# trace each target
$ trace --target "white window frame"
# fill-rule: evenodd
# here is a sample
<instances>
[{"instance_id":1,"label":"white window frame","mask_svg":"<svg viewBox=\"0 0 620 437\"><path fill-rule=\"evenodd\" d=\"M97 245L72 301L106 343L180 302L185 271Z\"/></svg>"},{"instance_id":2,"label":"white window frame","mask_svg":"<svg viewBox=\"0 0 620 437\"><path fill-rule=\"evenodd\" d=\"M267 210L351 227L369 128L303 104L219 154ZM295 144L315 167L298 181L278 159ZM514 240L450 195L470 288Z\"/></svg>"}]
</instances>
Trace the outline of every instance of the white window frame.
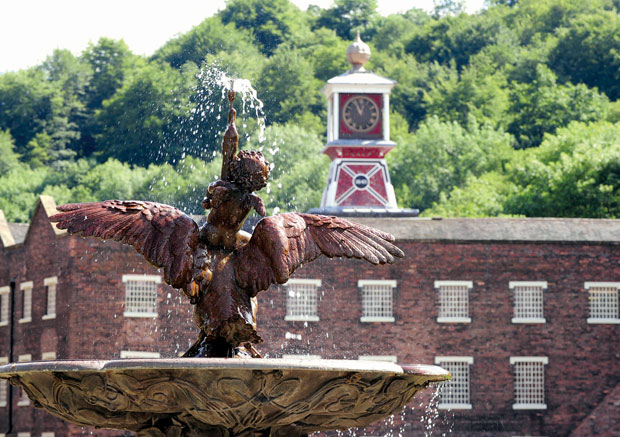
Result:
<instances>
[{"instance_id":1,"label":"white window frame","mask_svg":"<svg viewBox=\"0 0 620 437\"><path fill-rule=\"evenodd\" d=\"M542 324L547 322L544 316L544 294L548 289L548 285L547 281L509 281L509 289L513 291L513 311L514 317L510 320L515 324ZM541 289L541 306L540 311L543 317L516 317L517 309L517 303L516 288L518 287L533 287Z\"/></svg>"},{"instance_id":2,"label":"white window frame","mask_svg":"<svg viewBox=\"0 0 620 437\"><path fill-rule=\"evenodd\" d=\"M439 323L471 323L471 320L469 306L469 295L473 288L473 281L463 280L438 280L434 282L434 287L438 293L438 298L439 304L438 313L441 312L441 287L448 286L452 286L467 287L467 316L440 316L438 314L437 321Z\"/></svg>"},{"instance_id":3,"label":"white window frame","mask_svg":"<svg viewBox=\"0 0 620 437\"><path fill-rule=\"evenodd\" d=\"M358 280L358 288L360 288L362 295L362 316L359 321L366 323L379 322L387 322L392 323L396 321L393 315L393 298L394 290L397 286L397 280ZM390 309L391 316L368 316L364 315L364 288L367 286L372 286L375 285L386 286L391 287L390 292Z\"/></svg>"},{"instance_id":4,"label":"white window frame","mask_svg":"<svg viewBox=\"0 0 620 437\"><path fill-rule=\"evenodd\" d=\"M375 361L386 362L397 363L397 356L393 355L359 355L357 360L366 361Z\"/></svg>"},{"instance_id":5,"label":"white window frame","mask_svg":"<svg viewBox=\"0 0 620 437\"><path fill-rule=\"evenodd\" d=\"M322 286L322 281L319 279L308 279L300 278L298 279L289 279L284 285L286 293L286 310L285 321L295 321L314 322L319 321L318 310L318 289ZM316 309L316 314L312 315L295 315L289 314L290 308L289 306L290 302L290 293L293 291L288 288L292 285L307 285L314 286Z\"/></svg>"},{"instance_id":6,"label":"white window frame","mask_svg":"<svg viewBox=\"0 0 620 437\"><path fill-rule=\"evenodd\" d=\"M6 407L8 404L8 380L4 379L0 379L0 407ZM8 358L9 357L5 356L4 357L0 357L0 365L3 365L8 364Z\"/></svg>"},{"instance_id":7,"label":"white window frame","mask_svg":"<svg viewBox=\"0 0 620 437\"><path fill-rule=\"evenodd\" d=\"M48 352L43 352L41 356L41 360L47 361L52 360L56 360L57 356L55 351L50 351Z\"/></svg>"},{"instance_id":8,"label":"white window frame","mask_svg":"<svg viewBox=\"0 0 620 437\"><path fill-rule=\"evenodd\" d=\"M159 352L143 351L121 350L120 353L120 359L156 359L161 357Z\"/></svg>"},{"instance_id":9,"label":"white window frame","mask_svg":"<svg viewBox=\"0 0 620 437\"><path fill-rule=\"evenodd\" d=\"M285 359L306 360L318 360L322 359L321 355L311 354L283 354L281 359Z\"/></svg>"},{"instance_id":10,"label":"white window frame","mask_svg":"<svg viewBox=\"0 0 620 437\"><path fill-rule=\"evenodd\" d=\"M17 406L29 406L30 404L30 400L23 389L21 389L20 395L19 399L17 403ZM18 362L27 362L32 361L32 356L33 355L29 354L18 355Z\"/></svg>"},{"instance_id":11,"label":"white window frame","mask_svg":"<svg viewBox=\"0 0 620 437\"><path fill-rule=\"evenodd\" d=\"M514 356L509 359L510 364L514 366L518 363L542 363L543 367L542 378L542 382L543 398L545 398L545 372L544 365L548 365L548 357L542 356ZM514 377L513 380L515 385L514 389L515 393L515 403L513 403L513 410L544 410L548 408L545 402L539 403L516 403L517 381L516 367L514 367L513 372Z\"/></svg>"},{"instance_id":12,"label":"white window frame","mask_svg":"<svg viewBox=\"0 0 620 437\"><path fill-rule=\"evenodd\" d=\"M619 302L620 286L620 282L585 282L584 287L588 293L589 309L590 314L592 309L591 296L591 288L616 288L616 299L615 304L617 312L615 318L589 317L587 319L587 324L620 324L620 318L618 315Z\"/></svg>"},{"instance_id":13,"label":"white window frame","mask_svg":"<svg viewBox=\"0 0 620 437\"><path fill-rule=\"evenodd\" d=\"M469 356L435 356L435 364L440 365L447 362L463 363L467 364L467 395L469 402L465 403L441 403L441 395L438 407L439 409L454 410L472 410L471 397L471 377L470 366L473 365L474 361L473 357ZM443 384L450 384L452 380L441 383Z\"/></svg>"},{"instance_id":14,"label":"white window frame","mask_svg":"<svg viewBox=\"0 0 620 437\"><path fill-rule=\"evenodd\" d=\"M58 280L57 276L53 277L49 277L44 279L44 285L46 288L46 314L42 316L42 320L56 319L57 286Z\"/></svg>"},{"instance_id":15,"label":"white window frame","mask_svg":"<svg viewBox=\"0 0 620 437\"><path fill-rule=\"evenodd\" d=\"M124 274L122 277L122 281L125 286L125 306L124 317L135 318L154 318L158 317L157 308L157 302L159 283L160 285L162 281L159 275ZM155 283L155 291L156 295L155 300L155 311L144 312L127 310L128 298L127 282L151 282Z\"/></svg>"},{"instance_id":16,"label":"white window frame","mask_svg":"<svg viewBox=\"0 0 620 437\"><path fill-rule=\"evenodd\" d=\"M0 326L8 326L10 316L11 316L9 307L10 303L10 286L4 286L0 288Z\"/></svg>"},{"instance_id":17,"label":"white window frame","mask_svg":"<svg viewBox=\"0 0 620 437\"><path fill-rule=\"evenodd\" d=\"M20 283L20 289L23 293L22 298L22 316L17 323L28 323L32 321L32 299L33 281L28 281ZM29 302L28 307L29 311L26 315L26 302Z\"/></svg>"}]
</instances>

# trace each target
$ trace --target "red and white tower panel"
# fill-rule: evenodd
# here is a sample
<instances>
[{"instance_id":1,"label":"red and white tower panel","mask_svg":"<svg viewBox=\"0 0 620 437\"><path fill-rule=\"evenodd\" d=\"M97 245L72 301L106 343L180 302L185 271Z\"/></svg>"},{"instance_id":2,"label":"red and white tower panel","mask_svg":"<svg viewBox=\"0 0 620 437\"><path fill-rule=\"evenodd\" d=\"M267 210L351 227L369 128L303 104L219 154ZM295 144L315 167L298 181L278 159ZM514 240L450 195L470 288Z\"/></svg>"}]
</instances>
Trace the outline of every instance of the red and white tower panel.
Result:
<instances>
[{"instance_id":1,"label":"red and white tower panel","mask_svg":"<svg viewBox=\"0 0 620 437\"><path fill-rule=\"evenodd\" d=\"M367 71L363 67L370 57L370 48L360 39L359 32L356 39L347 50L347 59L354 67L347 72L329 80L322 90L328 101L328 117L327 144L323 151L332 159L327 186L322 197L321 210L337 212L345 212L349 210L366 210L389 211L398 209L393 187L391 183L385 156L397 144L390 141L389 124L389 95L396 82Z\"/></svg>"}]
</instances>

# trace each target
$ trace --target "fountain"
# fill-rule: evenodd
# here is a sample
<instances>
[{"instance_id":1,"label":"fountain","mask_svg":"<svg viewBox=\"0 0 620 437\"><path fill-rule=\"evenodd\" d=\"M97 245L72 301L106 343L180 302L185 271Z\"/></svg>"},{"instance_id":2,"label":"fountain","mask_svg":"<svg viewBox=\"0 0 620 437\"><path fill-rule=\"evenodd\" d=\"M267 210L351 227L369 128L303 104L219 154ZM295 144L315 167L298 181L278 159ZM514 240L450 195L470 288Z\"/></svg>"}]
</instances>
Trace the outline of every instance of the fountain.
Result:
<instances>
[{"instance_id":1,"label":"fountain","mask_svg":"<svg viewBox=\"0 0 620 437\"><path fill-rule=\"evenodd\" d=\"M200 227L188 216L171 206L145 201L114 201L61 205L51 220L68 232L129 243L152 264L163 269L164 281L183 292L194 306L194 319L199 331L198 339L182 358L98 361L49 361L0 365L0 376L21 387L36 405L56 416L76 424L135 431L140 437L223 436L304 436L314 431L364 426L399 411L421 389L451 377L439 366L400 366L390 363L335 360L310 361L262 358L255 345L262 341L256 330L257 294L277 283L284 284L296 269L322 255L363 259L374 264L391 263L404 255L389 234L339 218L310 214L286 213L261 219L252 235L240 230L252 209L262 216L267 214L262 200L255 193L266 185L270 167L260 152L239 150L233 103L236 95L233 81L227 94L230 105L227 127L222 144L222 166L220 179L209 185L202 206L209 211L205 224Z\"/></svg>"}]
</instances>

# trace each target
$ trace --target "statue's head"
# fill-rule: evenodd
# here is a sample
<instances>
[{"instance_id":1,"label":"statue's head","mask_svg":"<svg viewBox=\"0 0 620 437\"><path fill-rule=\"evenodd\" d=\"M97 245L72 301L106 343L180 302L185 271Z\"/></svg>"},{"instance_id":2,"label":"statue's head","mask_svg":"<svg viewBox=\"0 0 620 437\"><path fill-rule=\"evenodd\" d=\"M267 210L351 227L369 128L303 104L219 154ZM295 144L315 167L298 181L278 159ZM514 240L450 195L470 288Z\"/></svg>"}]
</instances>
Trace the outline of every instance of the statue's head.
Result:
<instances>
[{"instance_id":1,"label":"statue's head","mask_svg":"<svg viewBox=\"0 0 620 437\"><path fill-rule=\"evenodd\" d=\"M258 191L266 186L269 174L269 164L265 159L261 152L255 151L250 151L242 150L230 161L229 174L230 182L235 183L238 187L250 192Z\"/></svg>"}]
</instances>

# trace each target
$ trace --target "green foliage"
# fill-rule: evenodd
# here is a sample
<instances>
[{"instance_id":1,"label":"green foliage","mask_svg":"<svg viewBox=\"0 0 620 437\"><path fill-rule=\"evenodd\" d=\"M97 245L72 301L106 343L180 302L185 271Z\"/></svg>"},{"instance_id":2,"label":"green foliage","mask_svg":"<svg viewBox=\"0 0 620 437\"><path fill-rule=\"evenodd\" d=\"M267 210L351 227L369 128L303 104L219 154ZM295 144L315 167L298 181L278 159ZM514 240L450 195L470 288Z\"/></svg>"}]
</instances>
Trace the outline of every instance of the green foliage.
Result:
<instances>
[{"instance_id":1,"label":"green foliage","mask_svg":"<svg viewBox=\"0 0 620 437\"><path fill-rule=\"evenodd\" d=\"M258 122L237 104L242 147L261 147L274 167L269 193L265 197L270 209L305 209L318 206L326 182L329 159L320 153L325 141L325 98L319 91L327 80L350 69L344 54L357 29L373 50L367 69L398 82L391 95L391 136L399 145L387 157L400 206L420 208L425 215L548 215L618 217L618 123L620 119L620 5L617 0L489 0L486 9L476 14L463 14L460 0L437 0L435 15L416 9L386 17L376 14L376 0L336 0L328 10L313 5L304 13L287 0L230 0L222 11L164 45L149 59L132 54L125 42L102 38L77 57L66 50L56 50L38 67L0 75L0 206L11 220L26 221L39 193L51 194L60 202L142 197L172 203L192 212L200 212L199 202L208 183L219 173L219 151L227 107L220 89L206 79L215 67L230 76L250 79L266 106L267 142L257 142Z\"/></svg>"},{"instance_id":2,"label":"green foliage","mask_svg":"<svg viewBox=\"0 0 620 437\"><path fill-rule=\"evenodd\" d=\"M478 176L489 171L501 171L504 165L512 157L511 139L509 135L486 126L479 126L472 118L466 128L455 122L442 122L436 117L431 117L420 125L416 133L408 138L401 138L398 147L387 156L393 184L401 207L412 207L425 209L440 200L441 193L449 192L453 187L461 185L471 176Z\"/></svg>"},{"instance_id":3,"label":"green foliage","mask_svg":"<svg viewBox=\"0 0 620 437\"><path fill-rule=\"evenodd\" d=\"M362 34L367 34L371 27L372 22L377 18L377 4L376 0L335 0L334 4L331 8L321 11L314 24L315 29L322 27L334 30L339 37L348 40L352 39L358 29Z\"/></svg>"},{"instance_id":4,"label":"green foliage","mask_svg":"<svg viewBox=\"0 0 620 437\"><path fill-rule=\"evenodd\" d=\"M267 55L271 55L279 45L286 41L290 42L305 37L309 30L308 24L305 16L297 7L287 0L273 0L266 2L262 0L230 0L227 4L226 8L218 14L224 24L233 23L237 27L251 31L257 40L260 50Z\"/></svg>"},{"instance_id":5,"label":"green foliage","mask_svg":"<svg viewBox=\"0 0 620 437\"><path fill-rule=\"evenodd\" d=\"M266 64L257 83L257 88L259 92L259 98L264 102L265 110L268 120L274 123L284 123L291 119L294 115L303 113L307 111L318 113L325 105L324 100L319 93L322 83L314 77L312 64L299 52L288 47L280 47Z\"/></svg>"},{"instance_id":6,"label":"green foliage","mask_svg":"<svg viewBox=\"0 0 620 437\"><path fill-rule=\"evenodd\" d=\"M574 83L583 83L590 87L596 87L614 101L620 97L620 16L616 10L600 10L593 14L581 15L572 20L568 27L559 29L557 45L550 54L550 65L563 80L568 80Z\"/></svg>"},{"instance_id":7,"label":"green foliage","mask_svg":"<svg viewBox=\"0 0 620 437\"><path fill-rule=\"evenodd\" d=\"M125 162L144 166L151 162L179 159L184 152L186 144L179 143L175 133L179 127L180 120L187 115L189 108L188 96L194 81L192 72L187 73L181 72L165 64L152 63L147 65L137 72L132 80L127 82L111 99L105 101L102 109L97 115L97 120L102 129L97 138L98 147L102 158L115 157Z\"/></svg>"},{"instance_id":8,"label":"green foliage","mask_svg":"<svg viewBox=\"0 0 620 437\"><path fill-rule=\"evenodd\" d=\"M520 149L539 145L545 134L553 133L559 128L567 125L572 121L592 121L605 119L608 108L608 99L594 90L588 88L582 84L576 85L558 85L554 74L545 65L538 65L536 71L537 75L533 82L524 84L515 84L511 93L510 111L513 117L506 130L516 136Z\"/></svg>"},{"instance_id":9,"label":"green foliage","mask_svg":"<svg viewBox=\"0 0 620 437\"><path fill-rule=\"evenodd\" d=\"M19 165L19 156L14 150L14 143L9 131L0 131L0 174L6 174Z\"/></svg>"}]
</instances>

